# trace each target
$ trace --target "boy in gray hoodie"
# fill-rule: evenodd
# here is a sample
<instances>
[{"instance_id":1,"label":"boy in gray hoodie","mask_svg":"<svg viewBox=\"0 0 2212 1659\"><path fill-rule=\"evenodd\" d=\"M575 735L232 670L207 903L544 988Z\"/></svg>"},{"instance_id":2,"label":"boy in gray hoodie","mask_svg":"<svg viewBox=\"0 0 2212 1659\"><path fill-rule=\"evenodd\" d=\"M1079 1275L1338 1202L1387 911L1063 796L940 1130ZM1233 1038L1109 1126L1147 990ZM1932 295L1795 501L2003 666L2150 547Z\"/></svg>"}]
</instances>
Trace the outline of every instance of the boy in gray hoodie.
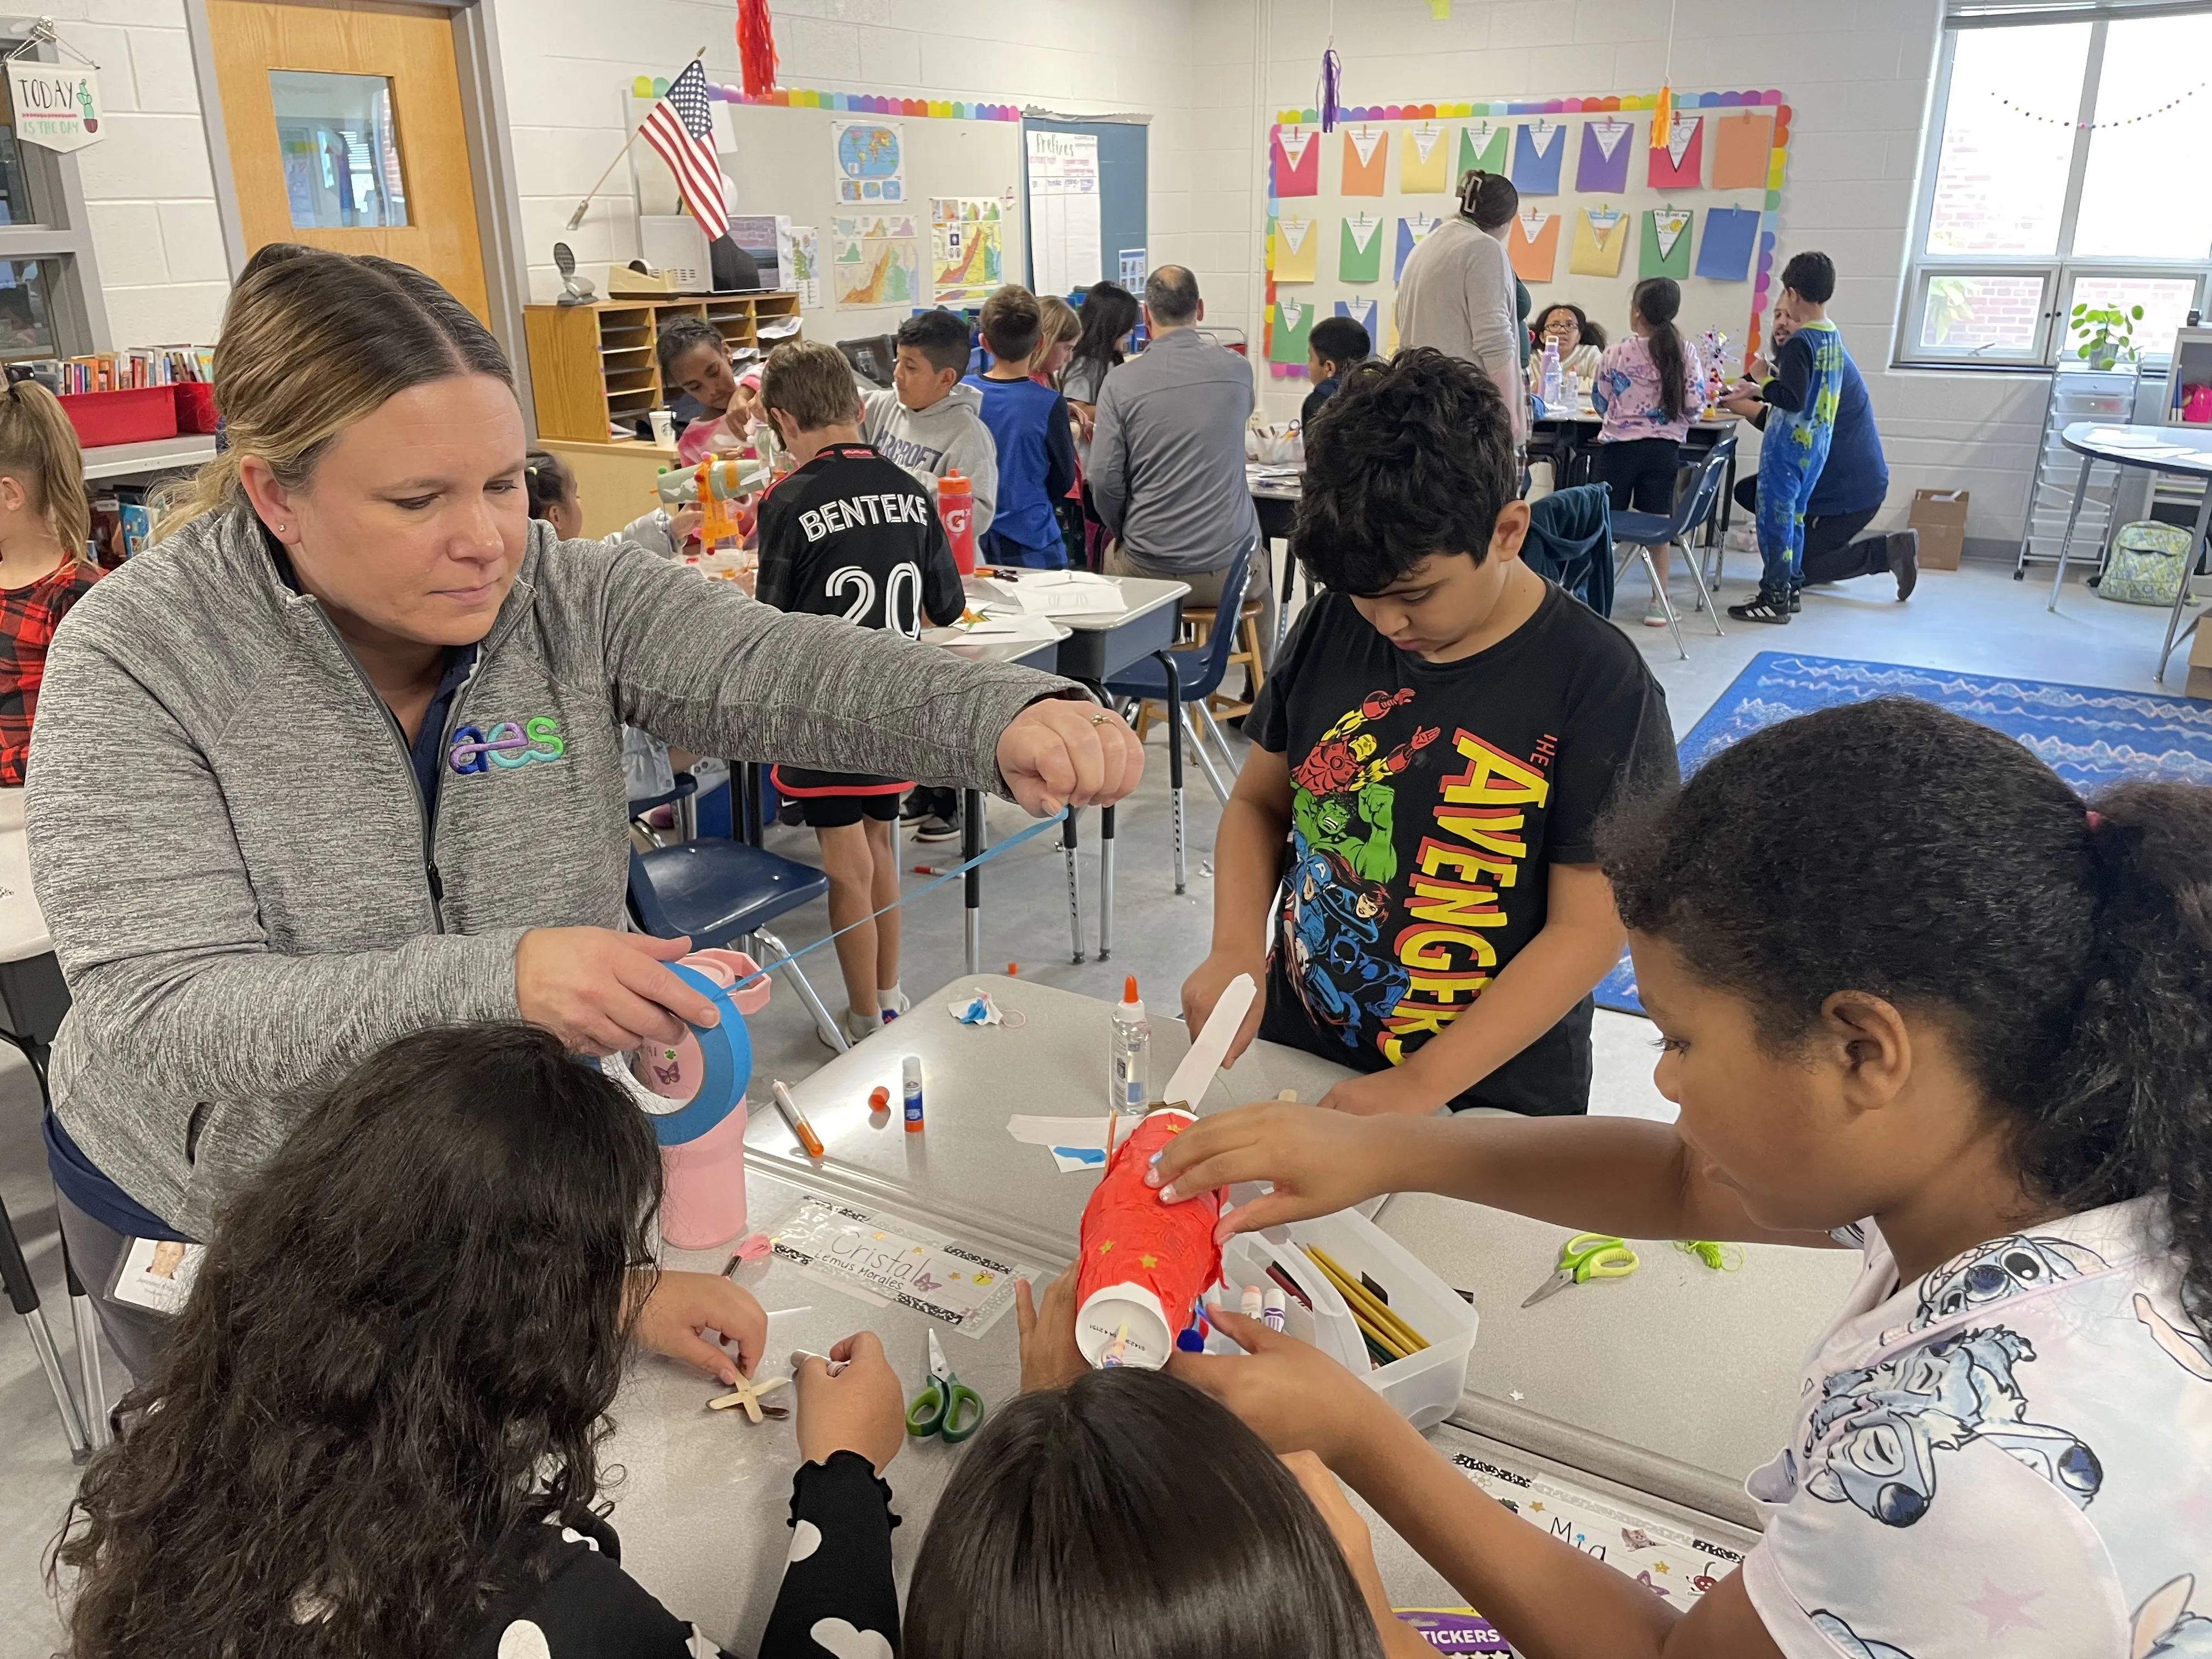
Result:
<instances>
[{"instance_id":1,"label":"boy in gray hoodie","mask_svg":"<svg viewBox=\"0 0 2212 1659\"><path fill-rule=\"evenodd\" d=\"M970 332L966 319L942 308L915 313L896 330L894 390L864 389L863 437L883 454L922 480L934 495L937 480L956 470L969 479L974 497L973 524L978 544L994 519L998 472L994 441L980 417L981 394L959 383L970 361Z\"/></svg>"}]
</instances>

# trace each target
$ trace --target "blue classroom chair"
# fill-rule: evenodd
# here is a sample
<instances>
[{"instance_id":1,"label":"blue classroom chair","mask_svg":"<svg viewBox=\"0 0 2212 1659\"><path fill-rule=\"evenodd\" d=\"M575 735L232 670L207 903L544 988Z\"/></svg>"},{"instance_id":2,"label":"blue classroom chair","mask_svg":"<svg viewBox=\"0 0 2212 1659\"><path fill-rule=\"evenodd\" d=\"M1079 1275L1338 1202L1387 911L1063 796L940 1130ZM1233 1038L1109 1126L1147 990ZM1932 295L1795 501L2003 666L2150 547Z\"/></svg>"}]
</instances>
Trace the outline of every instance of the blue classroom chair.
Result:
<instances>
[{"instance_id":1,"label":"blue classroom chair","mask_svg":"<svg viewBox=\"0 0 2212 1659\"><path fill-rule=\"evenodd\" d=\"M1228 803L1229 789L1216 769L1191 713L1194 704L1232 775L1237 769L1235 757L1206 700L1218 690L1234 648L1249 564L1260 543L1254 539L1236 553L1224 574L1221 594L1205 645L1175 652L1177 679L1170 719L1179 719L1190 740L1190 749L1223 805ZM1146 657L1104 682L1105 691L1118 703L1132 700L1170 702L1166 669L1154 659ZM1176 792L1175 810L1180 840L1182 803L1180 789Z\"/></svg>"},{"instance_id":2,"label":"blue classroom chair","mask_svg":"<svg viewBox=\"0 0 2212 1659\"><path fill-rule=\"evenodd\" d=\"M1725 636L1705 580L1699 555L1689 546L1689 538L1711 520L1718 500L1722 482L1735 453L1736 439L1729 435L1692 464L1698 468L1690 489L1681 495L1671 514L1663 515L1613 508L1609 516L1614 541L1631 544L1642 561L1668 617L1680 657L1687 659L1676 612L1667 596L1649 550L1650 545L1672 544L1680 549L1717 635ZM1626 570L1628 557L1623 556L1618 569Z\"/></svg>"}]
</instances>

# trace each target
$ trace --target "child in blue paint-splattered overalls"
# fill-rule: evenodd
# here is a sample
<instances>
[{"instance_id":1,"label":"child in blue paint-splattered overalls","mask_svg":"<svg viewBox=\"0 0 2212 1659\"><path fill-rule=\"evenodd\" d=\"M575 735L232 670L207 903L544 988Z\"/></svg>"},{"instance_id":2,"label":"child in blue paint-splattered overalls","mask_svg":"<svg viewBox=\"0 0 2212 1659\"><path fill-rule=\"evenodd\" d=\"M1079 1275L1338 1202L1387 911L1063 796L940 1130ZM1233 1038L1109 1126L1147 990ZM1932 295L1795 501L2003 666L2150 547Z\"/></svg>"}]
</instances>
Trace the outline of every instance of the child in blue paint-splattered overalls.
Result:
<instances>
[{"instance_id":1,"label":"child in blue paint-splattered overalls","mask_svg":"<svg viewBox=\"0 0 2212 1659\"><path fill-rule=\"evenodd\" d=\"M1740 621L1785 624L1800 606L1807 505L1826 462L1834 430L1844 360L1839 333L1824 313L1835 285L1834 264L1822 252L1804 252L1793 257L1784 268L1778 313L1786 309L1796 330L1779 351L1772 375L1757 387L1757 394L1775 411L1766 425L1758 476L1757 531L1763 568L1759 591L1751 601L1729 607L1729 615Z\"/></svg>"}]
</instances>

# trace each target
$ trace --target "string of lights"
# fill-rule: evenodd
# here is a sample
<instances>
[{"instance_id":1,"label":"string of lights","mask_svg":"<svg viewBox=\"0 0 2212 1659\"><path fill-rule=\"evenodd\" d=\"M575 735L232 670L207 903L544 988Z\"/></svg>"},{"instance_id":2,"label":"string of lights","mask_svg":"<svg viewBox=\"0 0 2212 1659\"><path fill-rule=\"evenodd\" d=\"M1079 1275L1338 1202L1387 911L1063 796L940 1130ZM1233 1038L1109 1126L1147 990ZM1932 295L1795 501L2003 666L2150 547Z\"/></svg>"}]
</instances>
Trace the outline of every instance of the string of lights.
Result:
<instances>
[{"instance_id":1,"label":"string of lights","mask_svg":"<svg viewBox=\"0 0 2212 1659\"><path fill-rule=\"evenodd\" d=\"M1991 91L1987 94L2011 113L2037 123L2076 130L2099 130L2130 126L2154 120L2179 108L2209 84L2212 80L2198 83L2172 100L2152 109L2126 118L2094 121L2045 115Z\"/></svg>"}]
</instances>

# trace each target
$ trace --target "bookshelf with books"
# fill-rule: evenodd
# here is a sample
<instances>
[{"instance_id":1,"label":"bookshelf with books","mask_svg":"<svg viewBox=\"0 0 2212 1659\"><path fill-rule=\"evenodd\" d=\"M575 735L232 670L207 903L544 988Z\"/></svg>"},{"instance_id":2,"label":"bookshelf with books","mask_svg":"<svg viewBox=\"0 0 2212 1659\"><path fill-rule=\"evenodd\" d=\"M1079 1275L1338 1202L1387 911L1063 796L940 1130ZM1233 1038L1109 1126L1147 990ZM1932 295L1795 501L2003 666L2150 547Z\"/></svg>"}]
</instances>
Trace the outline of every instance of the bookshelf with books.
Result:
<instances>
[{"instance_id":1,"label":"bookshelf with books","mask_svg":"<svg viewBox=\"0 0 2212 1659\"><path fill-rule=\"evenodd\" d=\"M799 295L764 291L620 299L574 306L532 305L526 307L525 325L538 429L540 437L602 444L641 431L653 409L670 400L660 381L654 346L659 328L677 317L702 318L714 325L728 342L740 373L783 340L799 337Z\"/></svg>"}]
</instances>

